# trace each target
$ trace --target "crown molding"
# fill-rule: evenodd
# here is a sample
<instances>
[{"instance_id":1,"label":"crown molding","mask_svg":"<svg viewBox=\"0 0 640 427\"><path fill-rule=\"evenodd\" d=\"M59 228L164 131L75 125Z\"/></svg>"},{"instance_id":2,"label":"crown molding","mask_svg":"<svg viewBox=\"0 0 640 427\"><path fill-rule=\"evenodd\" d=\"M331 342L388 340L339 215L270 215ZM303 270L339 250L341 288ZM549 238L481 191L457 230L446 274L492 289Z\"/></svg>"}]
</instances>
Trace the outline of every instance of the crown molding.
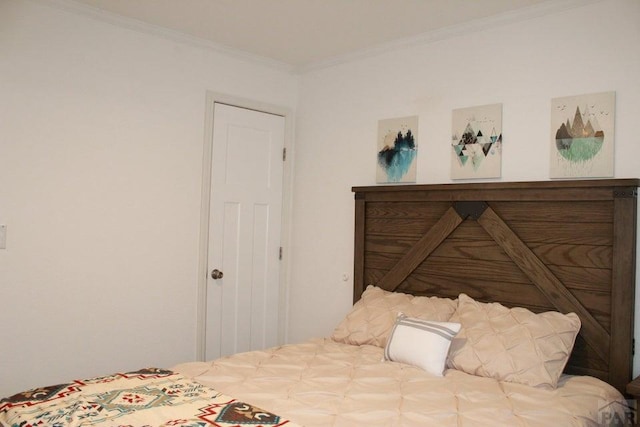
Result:
<instances>
[{"instance_id":1,"label":"crown molding","mask_svg":"<svg viewBox=\"0 0 640 427\"><path fill-rule=\"evenodd\" d=\"M480 32L503 25L508 25L548 15L553 14L603 1L604 0L548 0L548 1L524 8L447 27L431 31L415 36L377 45L373 47L360 50L347 54L335 56L328 59L312 63L308 65L294 68L296 72L301 74L380 55L403 49L427 44L476 32Z\"/></svg>"},{"instance_id":2,"label":"crown molding","mask_svg":"<svg viewBox=\"0 0 640 427\"><path fill-rule=\"evenodd\" d=\"M399 50L427 44L476 32L484 31L503 25L508 25L604 1L605 0L549 0L532 6L431 31L415 36L397 40L322 60L299 66L294 65L230 47L180 32L119 15L72 0L28 0L47 6L111 24L115 26L149 34L175 42L207 50L236 59L271 68L284 72L298 75L388 53Z\"/></svg>"},{"instance_id":3,"label":"crown molding","mask_svg":"<svg viewBox=\"0 0 640 427\"><path fill-rule=\"evenodd\" d=\"M29 0L35 3L107 23L122 28L156 36L160 38L194 47L208 50L236 59L294 74L296 71L295 67L289 64L269 58L230 47L197 37L191 36L181 32L120 15L71 0Z\"/></svg>"}]
</instances>

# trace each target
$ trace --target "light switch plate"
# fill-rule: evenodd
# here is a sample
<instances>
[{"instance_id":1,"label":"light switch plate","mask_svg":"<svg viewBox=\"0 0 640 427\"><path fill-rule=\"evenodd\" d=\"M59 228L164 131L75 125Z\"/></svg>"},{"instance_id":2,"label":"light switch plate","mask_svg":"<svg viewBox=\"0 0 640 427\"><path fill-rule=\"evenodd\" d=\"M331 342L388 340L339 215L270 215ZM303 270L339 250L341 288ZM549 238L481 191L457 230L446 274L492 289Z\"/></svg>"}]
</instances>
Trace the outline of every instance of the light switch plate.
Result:
<instances>
[{"instance_id":1,"label":"light switch plate","mask_svg":"<svg viewBox=\"0 0 640 427\"><path fill-rule=\"evenodd\" d=\"M3 224L0 224L0 249L6 249L6 232L7 226Z\"/></svg>"}]
</instances>

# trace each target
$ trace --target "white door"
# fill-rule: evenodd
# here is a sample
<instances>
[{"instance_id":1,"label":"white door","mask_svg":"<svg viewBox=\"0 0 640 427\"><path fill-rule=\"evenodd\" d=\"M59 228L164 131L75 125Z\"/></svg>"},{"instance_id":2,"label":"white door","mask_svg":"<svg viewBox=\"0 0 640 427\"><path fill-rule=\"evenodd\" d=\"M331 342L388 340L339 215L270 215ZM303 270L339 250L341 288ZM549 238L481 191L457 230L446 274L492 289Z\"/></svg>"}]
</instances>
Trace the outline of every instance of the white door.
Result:
<instances>
[{"instance_id":1,"label":"white door","mask_svg":"<svg viewBox=\"0 0 640 427\"><path fill-rule=\"evenodd\" d=\"M280 272L280 247L282 204L283 154L285 131L285 120L282 116L216 103L214 107L212 165L206 321L205 356L206 360L239 352L266 348L278 344L278 327Z\"/></svg>"}]
</instances>

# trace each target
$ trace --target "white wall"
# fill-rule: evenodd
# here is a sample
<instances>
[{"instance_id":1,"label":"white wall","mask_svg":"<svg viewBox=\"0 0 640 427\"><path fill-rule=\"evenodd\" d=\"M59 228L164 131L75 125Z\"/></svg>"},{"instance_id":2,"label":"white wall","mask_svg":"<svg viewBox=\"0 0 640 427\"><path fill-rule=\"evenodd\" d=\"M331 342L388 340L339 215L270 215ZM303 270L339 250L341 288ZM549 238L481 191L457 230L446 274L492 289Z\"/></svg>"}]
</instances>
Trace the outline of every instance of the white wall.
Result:
<instances>
[{"instance_id":1,"label":"white wall","mask_svg":"<svg viewBox=\"0 0 640 427\"><path fill-rule=\"evenodd\" d=\"M612 90L617 92L616 177L639 177L640 170L635 148L640 94L640 3L636 0L607 0L573 10L431 43L294 76L286 71L142 33L38 3L21 0L0 0L0 223L8 226L7 249L0 251L0 396L38 385L152 365L165 367L195 358L196 282L205 91L209 90L295 109L298 96L295 181L289 342L329 334L351 305L353 242L353 185L374 185L376 128L378 119L418 114L420 118L419 184L449 182L449 141L452 108L503 102L503 181L548 180L549 106L553 97Z\"/></svg>"},{"instance_id":2,"label":"white wall","mask_svg":"<svg viewBox=\"0 0 640 427\"><path fill-rule=\"evenodd\" d=\"M640 177L640 157L637 153L640 109L640 2L636 0L609 0L538 18L438 41L307 73L302 78L297 120L295 201L293 214L295 231L291 297L290 341L329 335L352 304L352 280L342 282L343 271L352 276L354 204L350 186L375 184L375 162L377 120L419 114L418 183L449 183L451 111L456 108L497 103L503 103L503 156L502 181L549 180L550 104L551 98L616 90L617 101L615 177Z\"/></svg>"},{"instance_id":3,"label":"white wall","mask_svg":"<svg viewBox=\"0 0 640 427\"><path fill-rule=\"evenodd\" d=\"M210 90L294 109L298 91L298 78L285 70L199 48L40 3L21 0L0 0L0 224L7 224L7 250L0 250L0 397L31 387L147 366L168 366L195 358L197 274L201 176L206 90Z\"/></svg>"}]
</instances>

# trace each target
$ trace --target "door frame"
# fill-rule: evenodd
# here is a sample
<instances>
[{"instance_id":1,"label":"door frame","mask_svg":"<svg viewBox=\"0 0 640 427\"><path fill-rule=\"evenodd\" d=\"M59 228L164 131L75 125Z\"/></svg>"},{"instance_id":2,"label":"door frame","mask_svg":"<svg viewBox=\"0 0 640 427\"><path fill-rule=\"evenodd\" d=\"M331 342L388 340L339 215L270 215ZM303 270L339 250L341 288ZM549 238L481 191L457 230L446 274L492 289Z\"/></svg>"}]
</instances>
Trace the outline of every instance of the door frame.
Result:
<instances>
[{"instance_id":1,"label":"door frame","mask_svg":"<svg viewBox=\"0 0 640 427\"><path fill-rule=\"evenodd\" d=\"M284 147L286 151L286 160L283 165L281 244L283 251L283 255L280 266L279 294L278 333L278 343L282 344L286 342L288 335L289 299L290 255L287 250L290 246L291 236L291 221L292 207L294 119L292 110L288 108L207 90L206 95L205 122L203 150L199 246L197 290L196 360L204 361L205 357L207 300L209 224L212 169L214 109L216 103L282 116L285 120L285 128Z\"/></svg>"}]
</instances>

